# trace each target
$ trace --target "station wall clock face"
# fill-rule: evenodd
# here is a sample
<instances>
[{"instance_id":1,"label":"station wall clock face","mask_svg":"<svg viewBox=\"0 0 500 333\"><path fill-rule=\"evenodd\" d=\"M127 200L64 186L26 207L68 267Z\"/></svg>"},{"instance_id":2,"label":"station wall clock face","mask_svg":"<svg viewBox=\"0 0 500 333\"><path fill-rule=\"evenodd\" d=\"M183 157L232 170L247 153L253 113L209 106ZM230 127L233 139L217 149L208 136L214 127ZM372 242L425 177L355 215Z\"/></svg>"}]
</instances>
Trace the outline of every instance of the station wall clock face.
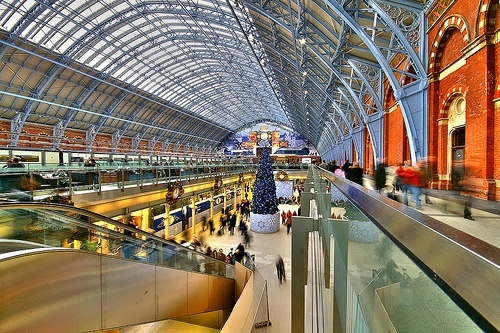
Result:
<instances>
[{"instance_id":1,"label":"station wall clock face","mask_svg":"<svg viewBox=\"0 0 500 333\"><path fill-rule=\"evenodd\" d=\"M173 191L172 196L174 199L178 198L180 193L180 189L177 187L175 187Z\"/></svg>"}]
</instances>

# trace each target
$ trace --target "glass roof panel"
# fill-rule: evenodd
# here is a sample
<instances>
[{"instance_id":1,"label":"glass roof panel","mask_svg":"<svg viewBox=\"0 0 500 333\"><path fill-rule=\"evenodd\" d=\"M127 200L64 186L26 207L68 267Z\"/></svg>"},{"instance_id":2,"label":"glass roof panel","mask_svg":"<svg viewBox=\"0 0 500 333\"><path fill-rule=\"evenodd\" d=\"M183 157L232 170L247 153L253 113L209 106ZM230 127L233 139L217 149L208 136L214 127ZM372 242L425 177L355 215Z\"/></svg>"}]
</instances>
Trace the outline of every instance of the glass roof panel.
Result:
<instances>
[{"instance_id":1,"label":"glass roof panel","mask_svg":"<svg viewBox=\"0 0 500 333\"><path fill-rule=\"evenodd\" d=\"M221 126L235 131L244 121L255 122L261 119L274 119L286 125L293 123L302 126L303 132L320 127L324 112L322 103L338 97L338 111L359 119L363 111L373 99L365 89L365 83L357 77L351 67L339 62L332 64L339 41L344 38L351 52L372 61L377 60L358 36L341 36L342 19L318 0L307 4L308 13L299 18L297 2L288 3L272 0L265 5L281 6L283 17L267 18L266 8L258 9L258 1L252 2L252 18L239 6L216 0L174 0L170 1L134 0L121 1L105 0L56 0L49 2L30 0L0 1L0 27L8 31L18 24L23 37L57 53L70 52L49 63L70 70L66 58L79 74L67 82L67 89L61 89L57 98L78 105L86 105L87 100L78 100L80 93L90 86L88 95L96 95L95 102L88 103L97 110L94 116L74 116L82 121L103 122L98 100L115 99L113 115L119 121L138 115L134 130L150 121L159 105L175 104L175 108L202 117L178 126L194 131L198 128L209 128L215 132ZM391 41L397 41L392 33L370 9L368 2L351 2L350 6L364 6L358 18L361 29L377 31L376 42L386 55ZM302 22L304 31L309 33L313 42L303 49L295 44L295 30ZM243 31L259 36L259 42L248 42ZM309 76L303 79L298 64L308 69ZM333 77L331 66L337 66L341 77ZM99 71L106 71L110 81L101 80ZM152 134L170 124L158 124ZM179 133L179 140L187 140L187 133ZM382 1L396 6L404 1ZM134 106L121 106L123 100L130 101ZM40 100L53 100L53 96L41 96ZM91 68L77 70L79 63ZM29 8L40 8L35 11L28 16ZM249 20L258 25L258 29L249 25ZM34 88L33 94L38 97L41 93ZM307 87L310 97L303 95ZM350 85L350 90L343 88L343 84ZM326 97L326 89L333 91ZM279 100L284 102L286 114ZM94 85L91 80L100 80ZM310 118L310 126L305 122Z\"/></svg>"}]
</instances>

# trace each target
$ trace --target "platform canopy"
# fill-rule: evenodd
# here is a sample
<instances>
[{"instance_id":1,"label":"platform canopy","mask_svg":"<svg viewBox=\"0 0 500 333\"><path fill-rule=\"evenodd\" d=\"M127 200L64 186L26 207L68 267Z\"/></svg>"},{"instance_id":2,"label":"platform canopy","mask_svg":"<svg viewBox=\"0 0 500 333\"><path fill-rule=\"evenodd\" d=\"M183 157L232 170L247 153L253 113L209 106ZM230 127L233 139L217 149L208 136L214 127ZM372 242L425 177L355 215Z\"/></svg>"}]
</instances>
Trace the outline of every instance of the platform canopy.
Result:
<instances>
[{"instance_id":1,"label":"platform canopy","mask_svg":"<svg viewBox=\"0 0 500 333\"><path fill-rule=\"evenodd\" d=\"M53 145L56 150L65 132L71 129L84 130L90 147L99 134L111 135L115 144L123 137L132 138L135 144L144 140L214 151L233 133L256 124L265 122L281 126L304 136L324 155L334 147L352 141L354 136L365 128L369 131L377 152L382 130L383 102L386 94L393 94L404 113L409 135L417 142L421 125L412 118L415 113L405 100L407 86L418 86L417 92L425 89L426 75L424 68L425 46L424 12L432 4L422 0L325 0L296 1L278 0L261 1L253 0L169 0L165 1L111 0L7 0L0 3L0 120L11 122L9 147L16 147L24 126L31 124L49 125L54 128Z\"/></svg>"}]
</instances>

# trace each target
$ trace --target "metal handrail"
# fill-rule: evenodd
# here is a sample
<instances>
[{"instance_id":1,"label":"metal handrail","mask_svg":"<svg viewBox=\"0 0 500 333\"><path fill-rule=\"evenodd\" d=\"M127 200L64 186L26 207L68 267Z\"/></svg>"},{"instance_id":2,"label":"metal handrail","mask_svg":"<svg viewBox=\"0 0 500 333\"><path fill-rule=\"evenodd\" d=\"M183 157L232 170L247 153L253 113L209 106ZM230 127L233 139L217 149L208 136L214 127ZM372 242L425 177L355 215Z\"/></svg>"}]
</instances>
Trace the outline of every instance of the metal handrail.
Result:
<instances>
[{"instance_id":1,"label":"metal handrail","mask_svg":"<svg viewBox=\"0 0 500 333\"><path fill-rule=\"evenodd\" d=\"M498 286L500 279L500 249L494 246L421 213L405 205L390 199L374 191L340 178L329 172L321 171L317 176L329 181L354 204L388 237L410 258L480 327L486 331L500 331L500 308L497 303L500 298Z\"/></svg>"}]
</instances>

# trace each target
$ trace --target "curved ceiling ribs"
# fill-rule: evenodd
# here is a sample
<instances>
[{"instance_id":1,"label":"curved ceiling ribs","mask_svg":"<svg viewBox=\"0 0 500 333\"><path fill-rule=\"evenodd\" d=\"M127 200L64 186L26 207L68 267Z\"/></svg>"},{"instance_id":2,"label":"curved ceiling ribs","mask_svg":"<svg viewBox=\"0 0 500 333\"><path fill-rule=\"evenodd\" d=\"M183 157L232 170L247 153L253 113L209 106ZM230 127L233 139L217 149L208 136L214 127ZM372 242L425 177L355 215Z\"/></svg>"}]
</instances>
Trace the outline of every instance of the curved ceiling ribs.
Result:
<instances>
[{"instance_id":1,"label":"curved ceiling ribs","mask_svg":"<svg viewBox=\"0 0 500 333\"><path fill-rule=\"evenodd\" d=\"M422 153L426 137L425 110L426 78L422 57L425 53L423 18L425 0L226 0L114 1L106 0L70 1L57 0L9 0L0 2L0 53L2 61L0 85L0 120L11 121L11 144L15 147L26 123L53 125L54 148L58 148L67 129L85 130L88 151L99 134L111 135L111 149L116 150L123 138L132 139L132 149L138 150L145 139L151 152L159 142L162 146L187 147L197 151L215 150L225 139L242 128L266 121L288 128L306 137L325 159L336 159L352 148L352 141L358 147L365 127L370 134L375 157L382 156L384 102L388 84L392 88L403 114L412 150L417 155Z\"/></svg>"},{"instance_id":2,"label":"curved ceiling ribs","mask_svg":"<svg viewBox=\"0 0 500 333\"><path fill-rule=\"evenodd\" d=\"M426 74L418 53L423 53L424 44L422 26L423 5L426 1L356 1L314 0L305 2L289 0L245 0L269 59L278 79L281 89L287 92L292 81L302 93L289 94L285 102L292 111L292 124L297 124L298 132L307 133L311 141L325 157L332 159L338 150L334 145L341 145L352 140L352 135L366 127L371 135L376 158L382 156L382 128L384 89L383 82L388 82L392 87L403 113L414 150L418 151L425 137L423 126L414 126L423 122L422 99L416 111L411 109L406 96L405 85L418 83L420 88L426 86Z\"/></svg>"},{"instance_id":3,"label":"curved ceiling ribs","mask_svg":"<svg viewBox=\"0 0 500 333\"><path fill-rule=\"evenodd\" d=\"M215 0L197 1L88 1L12 1L0 3L0 30L5 34L0 43L2 55L10 53L10 59L27 58L26 66L13 66L5 60L2 72L9 71L9 78L1 83L5 88L0 97L4 111L0 117L11 121L12 145L16 146L25 123L36 123L52 125L54 129L54 148L57 148L67 128L85 130L88 150L99 133L112 135L112 144L115 150L123 136L131 138L135 148L143 140L148 140L150 147L161 141L163 145L187 146L205 150L214 148L244 124L269 119L284 126L291 126L237 23L237 15L225 4ZM30 80L30 84L18 84Z\"/></svg>"}]
</instances>

